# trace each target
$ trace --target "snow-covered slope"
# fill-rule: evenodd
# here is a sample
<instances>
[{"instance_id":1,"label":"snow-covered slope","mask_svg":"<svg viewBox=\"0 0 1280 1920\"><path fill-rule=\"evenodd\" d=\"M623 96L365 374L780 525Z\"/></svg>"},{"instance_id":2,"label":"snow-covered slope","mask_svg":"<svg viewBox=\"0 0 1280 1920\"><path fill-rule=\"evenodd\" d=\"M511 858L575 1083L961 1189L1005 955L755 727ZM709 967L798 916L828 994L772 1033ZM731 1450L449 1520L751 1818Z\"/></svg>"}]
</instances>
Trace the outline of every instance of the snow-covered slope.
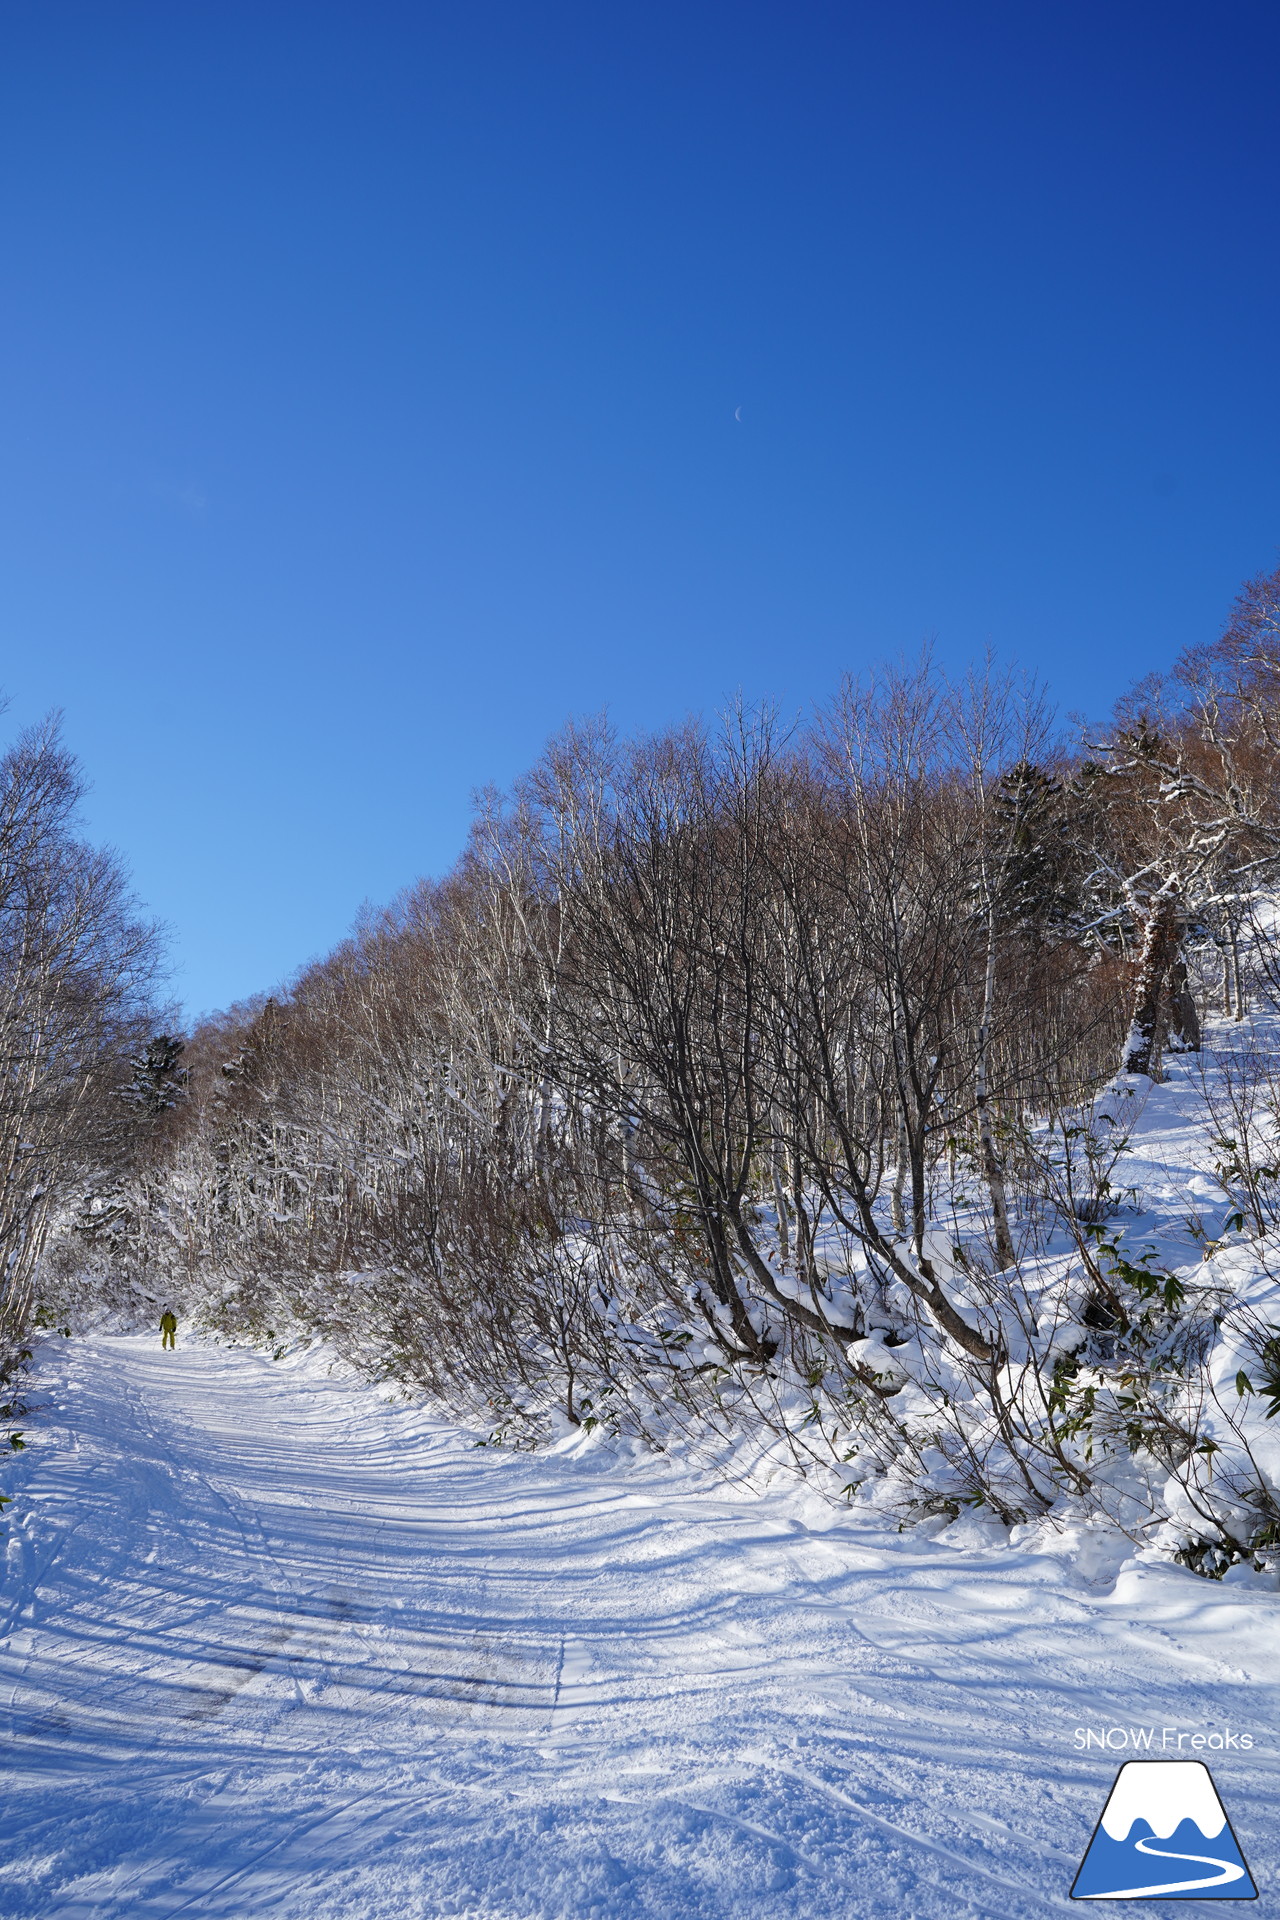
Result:
<instances>
[{"instance_id":1,"label":"snow-covered slope","mask_svg":"<svg viewBox=\"0 0 1280 1920\"><path fill-rule=\"evenodd\" d=\"M1139 1732L1251 1737L1204 1751L1267 1904L1275 1878L1280 1599L1260 1586L1210 1583L1091 1533L1033 1553L968 1519L931 1538L784 1493L735 1500L668 1460L590 1447L537 1456L503 1454L327 1373L320 1354L275 1363L245 1351L102 1337L49 1344L39 1354L29 1449L12 1462L5 1614L6 1767L0 1816L0 1914L7 1920L276 1915L282 1920L519 1920L718 1916L1027 1916L1072 1910L1066 1894L1119 1762Z\"/></svg>"}]
</instances>

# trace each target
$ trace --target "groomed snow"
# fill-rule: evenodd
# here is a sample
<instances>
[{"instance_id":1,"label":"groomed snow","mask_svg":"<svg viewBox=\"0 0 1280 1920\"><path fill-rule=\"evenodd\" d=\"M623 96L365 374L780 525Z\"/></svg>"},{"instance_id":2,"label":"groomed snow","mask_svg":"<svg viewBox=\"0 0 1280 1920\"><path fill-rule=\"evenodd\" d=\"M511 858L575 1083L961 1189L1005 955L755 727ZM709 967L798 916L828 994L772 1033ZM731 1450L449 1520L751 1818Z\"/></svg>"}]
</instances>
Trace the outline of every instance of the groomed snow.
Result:
<instances>
[{"instance_id":1,"label":"groomed snow","mask_svg":"<svg viewBox=\"0 0 1280 1920\"><path fill-rule=\"evenodd\" d=\"M1127 1552L1104 1534L1021 1549L969 1520L935 1537L895 1531L786 1492L738 1498L671 1461L580 1445L534 1457L474 1449L469 1436L329 1373L318 1352L277 1363L244 1350L105 1336L47 1343L39 1353L28 1450L12 1461L5 1596L6 1770L0 1819L0 1916L86 1920L272 1915L274 1920L516 1920L822 1916L1018 1916L1073 1911L1066 1894L1126 1747L1081 1749L1077 1728L1248 1732L1254 1748L1205 1753L1266 1903L1274 1878L1280 1598L1246 1585L1217 1585Z\"/></svg>"}]
</instances>

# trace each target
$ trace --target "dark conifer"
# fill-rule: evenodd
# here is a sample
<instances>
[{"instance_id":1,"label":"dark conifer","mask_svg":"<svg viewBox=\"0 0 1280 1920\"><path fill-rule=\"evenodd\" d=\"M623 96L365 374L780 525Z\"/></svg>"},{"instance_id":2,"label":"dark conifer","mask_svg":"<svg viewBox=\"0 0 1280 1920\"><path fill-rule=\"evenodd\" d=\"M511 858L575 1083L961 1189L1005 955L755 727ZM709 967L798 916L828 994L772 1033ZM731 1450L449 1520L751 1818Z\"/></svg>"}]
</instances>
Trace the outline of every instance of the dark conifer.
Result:
<instances>
[{"instance_id":1,"label":"dark conifer","mask_svg":"<svg viewBox=\"0 0 1280 1920\"><path fill-rule=\"evenodd\" d=\"M131 1059L132 1077L121 1090L122 1099L141 1113L156 1118L176 1105L183 1092L187 1073L177 1064L185 1050L185 1042L177 1037L161 1034L151 1039L143 1053Z\"/></svg>"},{"instance_id":2,"label":"dark conifer","mask_svg":"<svg viewBox=\"0 0 1280 1920\"><path fill-rule=\"evenodd\" d=\"M998 913L1006 929L1044 940L1066 937L1078 916L1081 898L1081 862L1072 829L1073 797L1059 780L1029 761L1021 761L1001 776L991 811L998 877Z\"/></svg>"}]
</instances>

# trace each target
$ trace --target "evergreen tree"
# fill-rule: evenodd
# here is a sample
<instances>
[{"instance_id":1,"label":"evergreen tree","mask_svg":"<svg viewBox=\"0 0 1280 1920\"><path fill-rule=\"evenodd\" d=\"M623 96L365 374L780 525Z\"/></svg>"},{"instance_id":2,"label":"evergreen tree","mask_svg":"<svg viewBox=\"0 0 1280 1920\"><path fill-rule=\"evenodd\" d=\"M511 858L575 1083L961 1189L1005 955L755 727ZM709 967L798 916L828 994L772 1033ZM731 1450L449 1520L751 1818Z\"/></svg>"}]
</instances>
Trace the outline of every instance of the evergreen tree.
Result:
<instances>
[{"instance_id":1,"label":"evergreen tree","mask_svg":"<svg viewBox=\"0 0 1280 1920\"><path fill-rule=\"evenodd\" d=\"M1060 781L1025 759L1008 770L999 780L992 807L992 833L998 878L997 909L1003 928L1043 940L1068 938L1079 915L1083 874L1073 823L1072 796Z\"/></svg>"},{"instance_id":2,"label":"evergreen tree","mask_svg":"<svg viewBox=\"0 0 1280 1920\"><path fill-rule=\"evenodd\" d=\"M132 1078L120 1090L125 1103L149 1117L156 1118L176 1105L182 1094L186 1079L186 1071L177 1065L185 1049L185 1042L177 1037L161 1034L151 1038L143 1053L132 1058L129 1063L133 1070Z\"/></svg>"}]
</instances>

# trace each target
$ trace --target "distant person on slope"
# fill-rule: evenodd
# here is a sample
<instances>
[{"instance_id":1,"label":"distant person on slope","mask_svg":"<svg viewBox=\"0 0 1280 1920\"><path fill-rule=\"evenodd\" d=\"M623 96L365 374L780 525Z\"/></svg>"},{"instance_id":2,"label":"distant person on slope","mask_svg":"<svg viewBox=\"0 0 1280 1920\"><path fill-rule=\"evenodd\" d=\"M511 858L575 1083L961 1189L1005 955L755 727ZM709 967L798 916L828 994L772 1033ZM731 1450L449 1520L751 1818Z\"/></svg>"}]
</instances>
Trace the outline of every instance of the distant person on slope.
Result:
<instances>
[{"instance_id":1,"label":"distant person on slope","mask_svg":"<svg viewBox=\"0 0 1280 1920\"><path fill-rule=\"evenodd\" d=\"M160 1325L162 1336L162 1349L175 1349L175 1339L177 1324L176 1318L172 1310L166 1309L161 1318Z\"/></svg>"}]
</instances>

